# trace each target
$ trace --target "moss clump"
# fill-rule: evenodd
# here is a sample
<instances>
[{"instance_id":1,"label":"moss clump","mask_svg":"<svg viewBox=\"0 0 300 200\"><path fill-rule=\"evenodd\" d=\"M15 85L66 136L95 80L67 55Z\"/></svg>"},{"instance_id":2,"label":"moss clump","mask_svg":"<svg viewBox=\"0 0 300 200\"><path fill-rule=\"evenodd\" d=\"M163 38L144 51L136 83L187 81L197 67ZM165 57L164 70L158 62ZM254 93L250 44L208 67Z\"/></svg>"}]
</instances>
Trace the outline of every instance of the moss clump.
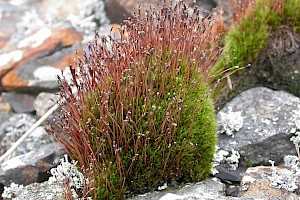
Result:
<instances>
[{"instance_id":1,"label":"moss clump","mask_svg":"<svg viewBox=\"0 0 300 200\"><path fill-rule=\"evenodd\" d=\"M246 1L240 4L236 10L235 16L239 16L235 20L235 24L230 29L228 33L223 38L224 48L224 55L216 66L216 70L226 65L228 69L236 69L235 66L243 67L256 62L260 54L262 54L268 43L268 39L271 35L284 27L287 27L296 32L300 30L300 0L257 0L255 1ZM252 67L240 71L232 76L234 86L240 85L240 88L236 90L234 95L242 90L252 86L256 82L257 68L255 73L250 72ZM227 87L227 84L222 83L213 95L217 102L218 100L218 96ZM252 80L246 80L248 77L252 77Z\"/></svg>"},{"instance_id":2,"label":"moss clump","mask_svg":"<svg viewBox=\"0 0 300 200\"><path fill-rule=\"evenodd\" d=\"M74 94L70 86L65 80L61 80L61 97L63 98L61 124L63 136L53 130L50 130L64 146L71 158L76 159L83 170L84 176L90 180L89 188L95 188L91 191L83 190L81 196L89 195L96 199L122 199L127 196L155 189L160 185L169 181L199 181L204 179L210 174L216 139L216 124L214 111L209 92L211 79L208 77L219 55L218 34L215 27L219 27L217 13L209 18L200 17L200 11L195 8L194 13L190 16L186 7L181 1L173 8L164 6L157 11L149 9L145 16L135 15L135 19L125 21L120 33L120 39L108 38L98 38L94 43L89 45L89 54L85 54L83 59L79 58L78 65L79 73L72 69L73 83L79 94Z\"/></svg>"},{"instance_id":3,"label":"moss clump","mask_svg":"<svg viewBox=\"0 0 300 200\"><path fill-rule=\"evenodd\" d=\"M295 30L299 30L300 26L300 0L256 0L252 7L253 8L246 8L252 6L242 4L248 12L241 16L238 22L232 26L228 34L224 38L224 57L217 65L217 70L227 64L229 68L235 66L244 66L254 61L266 45L267 39L271 31L278 29L278 26L284 25L290 27Z\"/></svg>"}]
</instances>

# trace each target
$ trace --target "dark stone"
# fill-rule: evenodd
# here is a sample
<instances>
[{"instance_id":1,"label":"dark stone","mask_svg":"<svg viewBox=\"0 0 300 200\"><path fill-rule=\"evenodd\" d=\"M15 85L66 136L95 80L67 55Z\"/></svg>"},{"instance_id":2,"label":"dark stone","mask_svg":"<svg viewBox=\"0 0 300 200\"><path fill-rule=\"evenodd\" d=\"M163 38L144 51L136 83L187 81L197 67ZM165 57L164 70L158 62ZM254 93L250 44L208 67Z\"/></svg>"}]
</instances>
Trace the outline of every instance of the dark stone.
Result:
<instances>
[{"instance_id":1,"label":"dark stone","mask_svg":"<svg viewBox=\"0 0 300 200\"><path fill-rule=\"evenodd\" d=\"M226 196L238 197L239 193L239 186L233 185L228 185L226 188L225 193L226 191Z\"/></svg>"},{"instance_id":2,"label":"dark stone","mask_svg":"<svg viewBox=\"0 0 300 200\"><path fill-rule=\"evenodd\" d=\"M237 96L225 105L225 107L221 109L217 115L220 124L220 112L228 113L231 107L233 112L240 111L243 118L243 127L234 134L234 138L225 134L219 134L218 139L218 145L221 149L229 151L233 149L239 152L241 157L239 161L240 166L254 166L267 164L269 165L268 161L272 160L278 163L283 162L283 155L295 155L296 153L294 144L289 140L293 135L291 130L296 128L295 123L291 119L294 114L294 111L299 109L300 102L299 98L282 91L275 91L262 87L257 87L246 91Z\"/></svg>"},{"instance_id":3,"label":"dark stone","mask_svg":"<svg viewBox=\"0 0 300 200\"><path fill-rule=\"evenodd\" d=\"M221 166L217 166L216 169L220 172L214 175L223 181L227 182L228 181L235 182L239 182L241 181L243 177L243 173L245 172L247 168L245 167L239 167L235 170L230 170L225 167Z\"/></svg>"},{"instance_id":4,"label":"dark stone","mask_svg":"<svg viewBox=\"0 0 300 200\"><path fill-rule=\"evenodd\" d=\"M50 169L56 166L60 163L60 159L62 158L65 153L65 151L61 145L57 143L53 143L51 144L45 145L38 149L32 151L28 153L15 157L9 160L4 162L1 166L0 171L0 183L7 186L12 182L19 184L27 185L36 182L43 181L47 178L45 175Z\"/></svg>"}]
</instances>

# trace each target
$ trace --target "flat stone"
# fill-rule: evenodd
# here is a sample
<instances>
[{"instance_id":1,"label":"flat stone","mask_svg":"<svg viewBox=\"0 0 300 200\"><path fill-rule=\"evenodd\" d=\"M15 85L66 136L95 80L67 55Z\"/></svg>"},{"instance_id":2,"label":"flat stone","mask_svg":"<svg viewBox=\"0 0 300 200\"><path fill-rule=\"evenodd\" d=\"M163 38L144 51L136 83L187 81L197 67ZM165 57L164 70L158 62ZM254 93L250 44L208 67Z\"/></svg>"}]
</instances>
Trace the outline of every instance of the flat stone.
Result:
<instances>
[{"instance_id":1,"label":"flat stone","mask_svg":"<svg viewBox=\"0 0 300 200\"><path fill-rule=\"evenodd\" d=\"M0 173L0 183L6 186L10 185L13 182L17 184L27 185L36 182L41 182L49 179L49 175L48 171L53 167L60 163L60 158L62 158L65 153L64 149L60 144L56 143L52 143L50 144L44 145L37 149L31 151L25 154L20 155L8 160L1 164Z\"/></svg>"},{"instance_id":2,"label":"flat stone","mask_svg":"<svg viewBox=\"0 0 300 200\"><path fill-rule=\"evenodd\" d=\"M0 66L0 77L4 76L5 74L11 70L15 66L23 59L23 51L19 50L15 50L8 53L0 54L1 63Z\"/></svg>"},{"instance_id":3,"label":"flat stone","mask_svg":"<svg viewBox=\"0 0 300 200\"><path fill-rule=\"evenodd\" d=\"M231 127L237 127L232 125L235 121L228 122L228 118L226 122L221 121L221 113L227 113L231 112L236 113L240 112L240 116L236 115L236 119L242 117L243 119L243 126L237 131L233 131L233 137L219 132L218 139L218 146L222 149L228 151L234 150L239 152L240 156L239 164L242 166L269 164L267 160L272 160L278 163L282 162L284 155L295 155L295 146L289 139L294 135L291 132L296 126L292 119L295 110L300 109L300 102L299 98L282 91L275 91L262 87L256 87L241 93L229 102L218 112L217 116L219 123L219 131L224 129L224 123L231 123ZM235 116L231 117L234 119Z\"/></svg>"},{"instance_id":4,"label":"flat stone","mask_svg":"<svg viewBox=\"0 0 300 200\"><path fill-rule=\"evenodd\" d=\"M239 182L242 180L244 172L246 171L247 167L239 167L235 170L230 170L227 168L221 165L216 167L217 171L218 169L218 173L213 176L215 176L224 181Z\"/></svg>"},{"instance_id":5,"label":"flat stone","mask_svg":"<svg viewBox=\"0 0 300 200\"><path fill-rule=\"evenodd\" d=\"M142 195L140 195L129 200L207 200L218 199L222 200L237 199L233 197L226 197L225 194L225 185L219 181L209 178L199 183L190 184L178 189L172 189L166 188L166 190L149 193Z\"/></svg>"}]
</instances>

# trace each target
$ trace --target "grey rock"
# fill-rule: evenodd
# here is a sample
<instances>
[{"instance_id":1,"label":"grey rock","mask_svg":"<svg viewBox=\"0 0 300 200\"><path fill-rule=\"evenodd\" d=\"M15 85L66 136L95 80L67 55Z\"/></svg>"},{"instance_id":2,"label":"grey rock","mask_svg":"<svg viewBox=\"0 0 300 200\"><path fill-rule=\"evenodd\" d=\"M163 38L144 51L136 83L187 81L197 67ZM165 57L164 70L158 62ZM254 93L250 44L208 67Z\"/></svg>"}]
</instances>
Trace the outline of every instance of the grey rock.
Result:
<instances>
[{"instance_id":1,"label":"grey rock","mask_svg":"<svg viewBox=\"0 0 300 200\"><path fill-rule=\"evenodd\" d=\"M48 181L44 181L46 182L39 183L35 183L28 185L17 191L14 191L13 194L16 197L13 199L22 200L64 200L64 189L61 185L57 184L49 184Z\"/></svg>"},{"instance_id":2,"label":"grey rock","mask_svg":"<svg viewBox=\"0 0 300 200\"><path fill-rule=\"evenodd\" d=\"M36 120L34 116L27 114L8 114L6 119L3 119L2 124L0 122L0 156L6 152L12 145L16 141L34 124ZM39 126L22 142L10 156L10 158L23 154L27 153L32 150L37 149L44 145L49 144L56 141L52 135L48 135L43 126ZM0 116L1 119L1 113Z\"/></svg>"},{"instance_id":3,"label":"grey rock","mask_svg":"<svg viewBox=\"0 0 300 200\"><path fill-rule=\"evenodd\" d=\"M282 162L284 155L295 155L295 146L290 140L292 135L291 130L295 129L295 125L292 121L293 111L298 109L300 105L300 101L299 98L282 91L275 91L262 87L257 87L246 91L237 96L229 102L218 112L217 117L221 125L221 113L227 113L232 107L232 112L236 112L240 111L243 118L243 125L241 129L234 133L234 138L225 134L219 134L218 146L222 149L229 151L233 149L240 153L240 166L258 165L265 164L269 165L268 160L272 160L278 163ZM223 129L219 126L219 130Z\"/></svg>"},{"instance_id":4,"label":"grey rock","mask_svg":"<svg viewBox=\"0 0 300 200\"><path fill-rule=\"evenodd\" d=\"M10 92L10 93L5 92L1 94L1 98L5 100L9 103L12 108L13 111L17 113L30 113L35 111L33 105L33 101L34 103L35 96L29 94L21 93Z\"/></svg>"},{"instance_id":5,"label":"grey rock","mask_svg":"<svg viewBox=\"0 0 300 200\"><path fill-rule=\"evenodd\" d=\"M21 143L13 154L14 156L23 154L29 152L33 150L36 150L40 148L45 145L50 144L56 141L56 140L53 136L48 134L43 126L39 126Z\"/></svg>"},{"instance_id":6,"label":"grey rock","mask_svg":"<svg viewBox=\"0 0 300 200\"><path fill-rule=\"evenodd\" d=\"M61 145L57 143L53 143L44 145L38 149L36 149L25 154L17 156L3 163L0 168L0 184L7 186L13 182L17 184L27 185L36 182L40 182L48 180L50 175L48 171L53 167L60 163L60 158L62 158L65 153L65 151Z\"/></svg>"},{"instance_id":7,"label":"grey rock","mask_svg":"<svg viewBox=\"0 0 300 200\"><path fill-rule=\"evenodd\" d=\"M38 94L34 102L34 106L37 116L43 116L51 107L55 105L55 103L59 100L59 96L52 93L47 93L43 92L39 94Z\"/></svg>"},{"instance_id":8,"label":"grey rock","mask_svg":"<svg viewBox=\"0 0 300 200\"><path fill-rule=\"evenodd\" d=\"M174 200L178 199L183 200L206 200L221 199L225 200L234 199L236 198L226 197L225 194L225 185L219 181L209 178L201 182L193 184L189 184L179 189L173 189L156 192L149 193L132 198L131 200Z\"/></svg>"},{"instance_id":9,"label":"grey rock","mask_svg":"<svg viewBox=\"0 0 300 200\"><path fill-rule=\"evenodd\" d=\"M226 187L226 196L238 197L239 193L239 186L235 185L228 185L228 187Z\"/></svg>"},{"instance_id":10,"label":"grey rock","mask_svg":"<svg viewBox=\"0 0 300 200\"><path fill-rule=\"evenodd\" d=\"M24 10L18 6L12 5L10 2L6 1L1 1L0 4L0 13L1 17L0 20L1 24L0 28L0 32L5 31L12 31L16 28L15 25L17 24L24 12Z\"/></svg>"},{"instance_id":11,"label":"grey rock","mask_svg":"<svg viewBox=\"0 0 300 200\"><path fill-rule=\"evenodd\" d=\"M3 124L3 122L4 124L6 120L16 114L12 113L13 112L6 112L0 111L0 128ZM1 138L1 133L0 136Z\"/></svg>"},{"instance_id":12,"label":"grey rock","mask_svg":"<svg viewBox=\"0 0 300 200\"><path fill-rule=\"evenodd\" d=\"M0 155L4 154L11 146L12 143L16 141L34 124L36 120L32 115L28 114L10 114L12 115L8 118L2 120L0 124Z\"/></svg>"},{"instance_id":13,"label":"grey rock","mask_svg":"<svg viewBox=\"0 0 300 200\"><path fill-rule=\"evenodd\" d=\"M211 10L215 7L216 7L216 6L213 0L198 0L197 2L197 6L201 9L210 11Z\"/></svg>"}]
</instances>

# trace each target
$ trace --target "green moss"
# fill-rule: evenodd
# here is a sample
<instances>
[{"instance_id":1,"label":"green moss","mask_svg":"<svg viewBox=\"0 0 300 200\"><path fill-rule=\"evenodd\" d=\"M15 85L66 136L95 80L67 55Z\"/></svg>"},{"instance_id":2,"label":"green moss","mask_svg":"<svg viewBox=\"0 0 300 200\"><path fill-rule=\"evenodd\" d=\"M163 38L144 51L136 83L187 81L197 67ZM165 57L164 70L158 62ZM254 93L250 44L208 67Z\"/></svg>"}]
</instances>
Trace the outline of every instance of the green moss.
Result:
<instances>
[{"instance_id":1,"label":"green moss","mask_svg":"<svg viewBox=\"0 0 300 200\"><path fill-rule=\"evenodd\" d=\"M256 59L259 53L265 47L268 36L267 14L261 2L257 2L253 14L246 14L239 24L232 27L227 35L225 35L223 39L224 43L224 47L223 49L225 53L223 57L216 66L216 70L218 70L225 66L229 68L236 66L242 67L246 65L250 62ZM264 3L269 2L265 1Z\"/></svg>"},{"instance_id":2,"label":"green moss","mask_svg":"<svg viewBox=\"0 0 300 200\"><path fill-rule=\"evenodd\" d=\"M246 160L246 165L247 167L251 167L253 165L251 161L249 159L247 162Z\"/></svg>"},{"instance_id":3,"label":"green moss","mask_svg":"<svg viewBox=\"0 0 300 200\"><path fill-rule=\"evenodd\" d=\"M216 143L216 126L215 115L212 101L210 97L210 89L211 78L206 76L211 70L219 55L218 37L211 34L221 24L215 23L219 17L217 13L204 20L199 10L195 9L193 14L189 15L188 7L181 1L174 8L165 6L158 10L153 10L147 15L134 15L134 20L125 20L120 32L122 40L99 38L88 47L89 51L77 64L79 69L78 75L71 71L74 84L77 88L77 95L72 94L70 87L67 83L61 84L62 88L61 95L65 102L62 106L62 114L61 121L63 132L63 136L51 130L63 144L69 155L77 161L84 175L90 182L78 193L83 196L90 196L94 199L121 199L136 194L150 191L167 182L189 182L200 181L208 177L211 171L213 157Z\"/></svg>"},{"instance_id":4,"label":"green moss","mask_svg":"<svg viewBox=\"0 0 300 200\"><path fill-rule=\"evenodd\" d=\"M282 16L282 24L284 24L291 28L294 32L300 32L300 1L298 0L285 0L284 8Z\"/></svg>"},{"instance_id":5,"label":"green moss","mask_svg":"<svg viewBox=\"0 0 300 200\"><path fill-rule=\"evenodd\" d=\"M136 111L134 114L134 123L128 123L126 126L126 133L129 137L134 133L139 133L144 136L150 130L149 139L145 148L139 148L135 156L134 151L134 143L129 144L130 148L122 149L119 154L123 169L127 172L130 168L130 172L125 176L121 176L115 164L110 164L109 170L106 171L104 175L99 174L98 181L99 185L98 190L98 199L120 199L125 193L128 197L133 194L143 193L155 189L167 181L178 180L185 182L198 181L207 178L211 171L211 164L215 150L216 140L216 126L215 115L212 101L208 94L209 86L201 80L202 78L199 73L195 73L196 67L192 70L192 75L189 81L187 74L188 72L187 67L188 63L185 58L180 64L181 68L180 72L175 73L166 71L163 76L157 73L157 78L160 82L157 86L153 88L151 104L146 104L143 97L136 99ZM116 163L116 155L107 154L102 157L106 164L112 163ZM172 139L160 132L160 130L168 130L164 128L165 124L169 127L169 135L174 133L174 138ZM88 97L89 101L94 102L99 98L96 91ZM112 186L119 186L123 183L121 179L125 179L125 186L123 191L118 191L118 187L112 189ZM153 70L148 71L148 76L152 77L156 73L156 69L161 66L156 66ZM163 81L165 85L161 96L156 96ZM167 118L174 121L174 126L165 123ZM123 121L115 117L115 122L121 126ZM109 190L104 183L106 179L110 182ZM124 112L133 108L128 104ZM158 64L154 55L152 59L153 63ZM182 106L181 112L178 114L178 106ZM178 104L180 98L183 100L183 105ZM108 148L107 143L103 143L103 148ZM112 97L109 105L113 105L114 101ZM97 130L93 136L99 137ZM131 167L133 157L136 160ZM145 138L141 137L141 141L145 142ZM161 142L158 141L161 133ZM95 144L99 145L95 138ZM147 112L147 116L142 114ZM164 60L160 65L163 66ZM149 114L152 112L154 117ZM166 56L171 57L168 53ZM145 157L142 155L146 155L146 164ZM98 115L97 111L94 115Z\"/></svg>"},{"instance_id":6,"label":"green moss","mask_svg":"<svg viewBox=\"0 0 300 200\"><path fill-rule=\"evenodd\" d=\"M276 29L281 25L286 25L291 27L294 29L299 31L300 25L300 4L299 0L284 0L284 6L283 13L278 13L270 11L271 9L271 1L267 0L258 0L255 5L254 14L246 14L239 24L235 25L231 28L229 33L223 38L225 44L223 49L225 53L223 57L220 61L216 66L217 71L227 64L228 69L229 68L234 66L238 66L242 67L255 60L260 52L264 49L270 30Z\"/></svg>"},{"instance_id":7,"label":"green moss","mask_svg":"<svg viewBox=\"0 0 300 200\"><path fill-rule=\"evenodd\" d=\"M267 40L269 37L271 32L277 31L282 26L286 26L295 31L296 32L300 31L300 0L283 0L283 7L282 11L275 12L272 9L274 2L270 0L257 0L254 8L253 13L246 13L244 17L240 20L239 24L233 25L228 33L223 38L224 47L223 48L224 52L223 56L216 65L214 72L218 71L225 65L227 69L231 69L235 70L235 66L243 67L256 61L258 57L265 48L267 44ZM216 99L222 88L227 86L227 84L222 84L213 92L213 98ZM242 70L237 73L233 76L238 76L244 71ZM248 71L248 68L244 69ZM217 78L223 78L221 76Z\"/></svg>"}]
</instances>

